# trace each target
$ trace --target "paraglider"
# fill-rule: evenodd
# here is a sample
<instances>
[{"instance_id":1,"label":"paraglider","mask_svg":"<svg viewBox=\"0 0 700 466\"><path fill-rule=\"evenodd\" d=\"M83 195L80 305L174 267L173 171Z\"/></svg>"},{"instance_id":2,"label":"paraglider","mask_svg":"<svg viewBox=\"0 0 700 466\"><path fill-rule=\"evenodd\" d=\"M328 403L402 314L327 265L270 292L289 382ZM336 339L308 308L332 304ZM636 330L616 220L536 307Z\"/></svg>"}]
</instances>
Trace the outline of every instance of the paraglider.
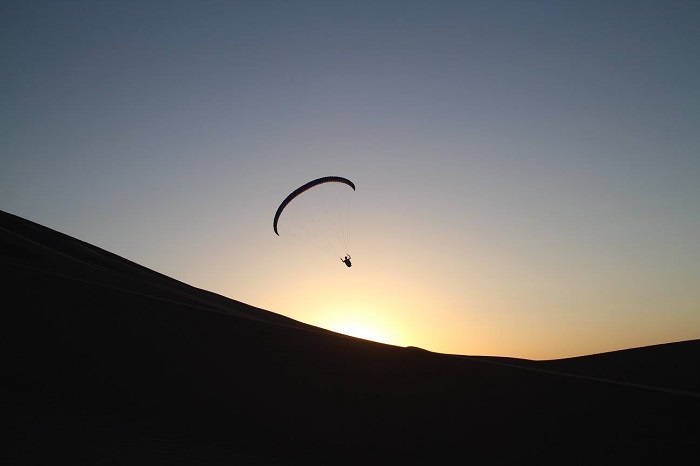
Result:
<instances>
[{"instance_id":1,"label":"paraglider","mask_svg":"<svg viewBox=\"0 0 700 466\"><path fill-rule=\"evenodd\" d=\"M281 202L274 216L273 223L273 230L277 236L294 236L337 257L348 267L352 266L348 252L349 232L349 207L350 195L354 193L355 187L354 183L346 178L338 176L326 176L309 181L293 191Z\"/></svg>"}]
</instances>

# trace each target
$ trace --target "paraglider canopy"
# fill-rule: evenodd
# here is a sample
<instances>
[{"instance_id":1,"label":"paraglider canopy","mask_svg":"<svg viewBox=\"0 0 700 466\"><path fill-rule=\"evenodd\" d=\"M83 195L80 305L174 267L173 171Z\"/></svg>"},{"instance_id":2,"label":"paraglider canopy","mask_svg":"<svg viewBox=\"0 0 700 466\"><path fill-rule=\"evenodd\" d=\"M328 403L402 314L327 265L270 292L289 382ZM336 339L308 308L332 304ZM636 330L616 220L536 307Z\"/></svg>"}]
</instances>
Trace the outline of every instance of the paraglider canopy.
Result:
<instances>
[{"instance_id":1,"label":"paraglider canopy","mask_svg":"<svg viewBox=\"0 0 700 466\"><path fill-rule=\"evenodd\" d=\"M278 222L281 215L284 210L290 202L303 193L314 187L325 183L334 182L346 184L355 190L355 186L353 182L345 178L337 176L326 176L311 181L296 189L284 199L276 211L273 222L273 228L275 233L279 236L278 227Z\"/></svg>"},{"instance_id":2,"label":"paraglider canopy","mask_svg":"<svg viewBox=\"0 0 700 466\"><path fill-rule=\"evenodd\" d=\"M280 237L280 225L284 236L294 236L340 258L350 268L350 257L347 251L348 245L349 201L351 197L347 194L355 192L355 184L347 178L336 176L325 176L308 182L294 190L282 201L274 215L273 224L273 231Z\"/></svg>"}]
</instances>

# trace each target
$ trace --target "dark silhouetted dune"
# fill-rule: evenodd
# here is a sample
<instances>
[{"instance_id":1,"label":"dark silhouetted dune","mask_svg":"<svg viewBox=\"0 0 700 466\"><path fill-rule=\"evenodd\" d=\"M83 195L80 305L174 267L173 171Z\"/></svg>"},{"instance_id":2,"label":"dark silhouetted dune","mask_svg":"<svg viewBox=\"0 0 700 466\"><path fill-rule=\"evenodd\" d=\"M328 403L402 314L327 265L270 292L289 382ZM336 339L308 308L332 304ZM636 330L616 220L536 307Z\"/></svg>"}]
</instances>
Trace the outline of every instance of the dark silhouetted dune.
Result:
<instances>
[{"instance_id":1,"label":"dark silhouetted dune","mask_svg":"<svg viewBox=\"0 0 700 466\"><path fill-rule=\"evenodd\" d=\"M379 464L444 464L448 461L469 464L672 464L696 457L700 427L700 389L697 373L700 349L698 340L554 361L538 361L439 354L414 348L400 348L339 335L184 284L96 247L7 213L0 212L0 263L2 290L3 423L11 434L3 439L2 464Z\"/></svg>"}]
</instances>

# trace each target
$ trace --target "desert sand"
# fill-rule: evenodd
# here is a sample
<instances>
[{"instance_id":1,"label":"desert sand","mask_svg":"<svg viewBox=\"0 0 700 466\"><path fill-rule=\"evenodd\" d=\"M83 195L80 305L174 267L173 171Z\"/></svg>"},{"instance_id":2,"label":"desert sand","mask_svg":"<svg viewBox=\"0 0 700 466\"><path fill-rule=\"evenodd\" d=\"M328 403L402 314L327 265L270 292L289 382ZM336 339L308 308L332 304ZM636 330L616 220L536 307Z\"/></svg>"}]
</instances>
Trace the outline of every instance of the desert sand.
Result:
<instances>
[{"instance_id":1,"label":"desert sand","mask_svg":"<svg viewBox=\"0 0 700 466\"><path fill-rule=\"evenodd\" d=\"M2 285L3 424L8 432L2 446L2 464L145 464L495 464L678 464L696 458L700 440L700 339L559 360L539 361L471 355L449 355L376 343L334 333L188 285L82 241L5 212L0 212L0 278Z\"/></svg>"}]
</instances>

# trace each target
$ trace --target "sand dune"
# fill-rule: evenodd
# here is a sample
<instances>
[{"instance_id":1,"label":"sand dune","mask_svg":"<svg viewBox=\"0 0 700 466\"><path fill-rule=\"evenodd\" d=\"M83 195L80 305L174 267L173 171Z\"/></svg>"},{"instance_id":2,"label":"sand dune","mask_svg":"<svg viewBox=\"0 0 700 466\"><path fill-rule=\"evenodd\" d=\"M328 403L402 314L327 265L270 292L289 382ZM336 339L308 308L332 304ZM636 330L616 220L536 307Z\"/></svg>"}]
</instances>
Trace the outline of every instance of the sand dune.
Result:
<instances>
[{"instance_id":1,"label":"sand dune","mask_svg":"<svg viewBox=\"0 0 700 466\"><path fill-rule=\"evenodd\" d=\"M96 247L8 213L0 212L0 277L4 293L2 311L3 419L11 434L3 445L2 464L380 464L445 464L447 460L480 464L673 464L695 456L700 435L700 381L696 368L700 366L700 340L552 361L534 361L441 354L375 343L343 336L182 283Z\"/></svg>"}]
</instances>

